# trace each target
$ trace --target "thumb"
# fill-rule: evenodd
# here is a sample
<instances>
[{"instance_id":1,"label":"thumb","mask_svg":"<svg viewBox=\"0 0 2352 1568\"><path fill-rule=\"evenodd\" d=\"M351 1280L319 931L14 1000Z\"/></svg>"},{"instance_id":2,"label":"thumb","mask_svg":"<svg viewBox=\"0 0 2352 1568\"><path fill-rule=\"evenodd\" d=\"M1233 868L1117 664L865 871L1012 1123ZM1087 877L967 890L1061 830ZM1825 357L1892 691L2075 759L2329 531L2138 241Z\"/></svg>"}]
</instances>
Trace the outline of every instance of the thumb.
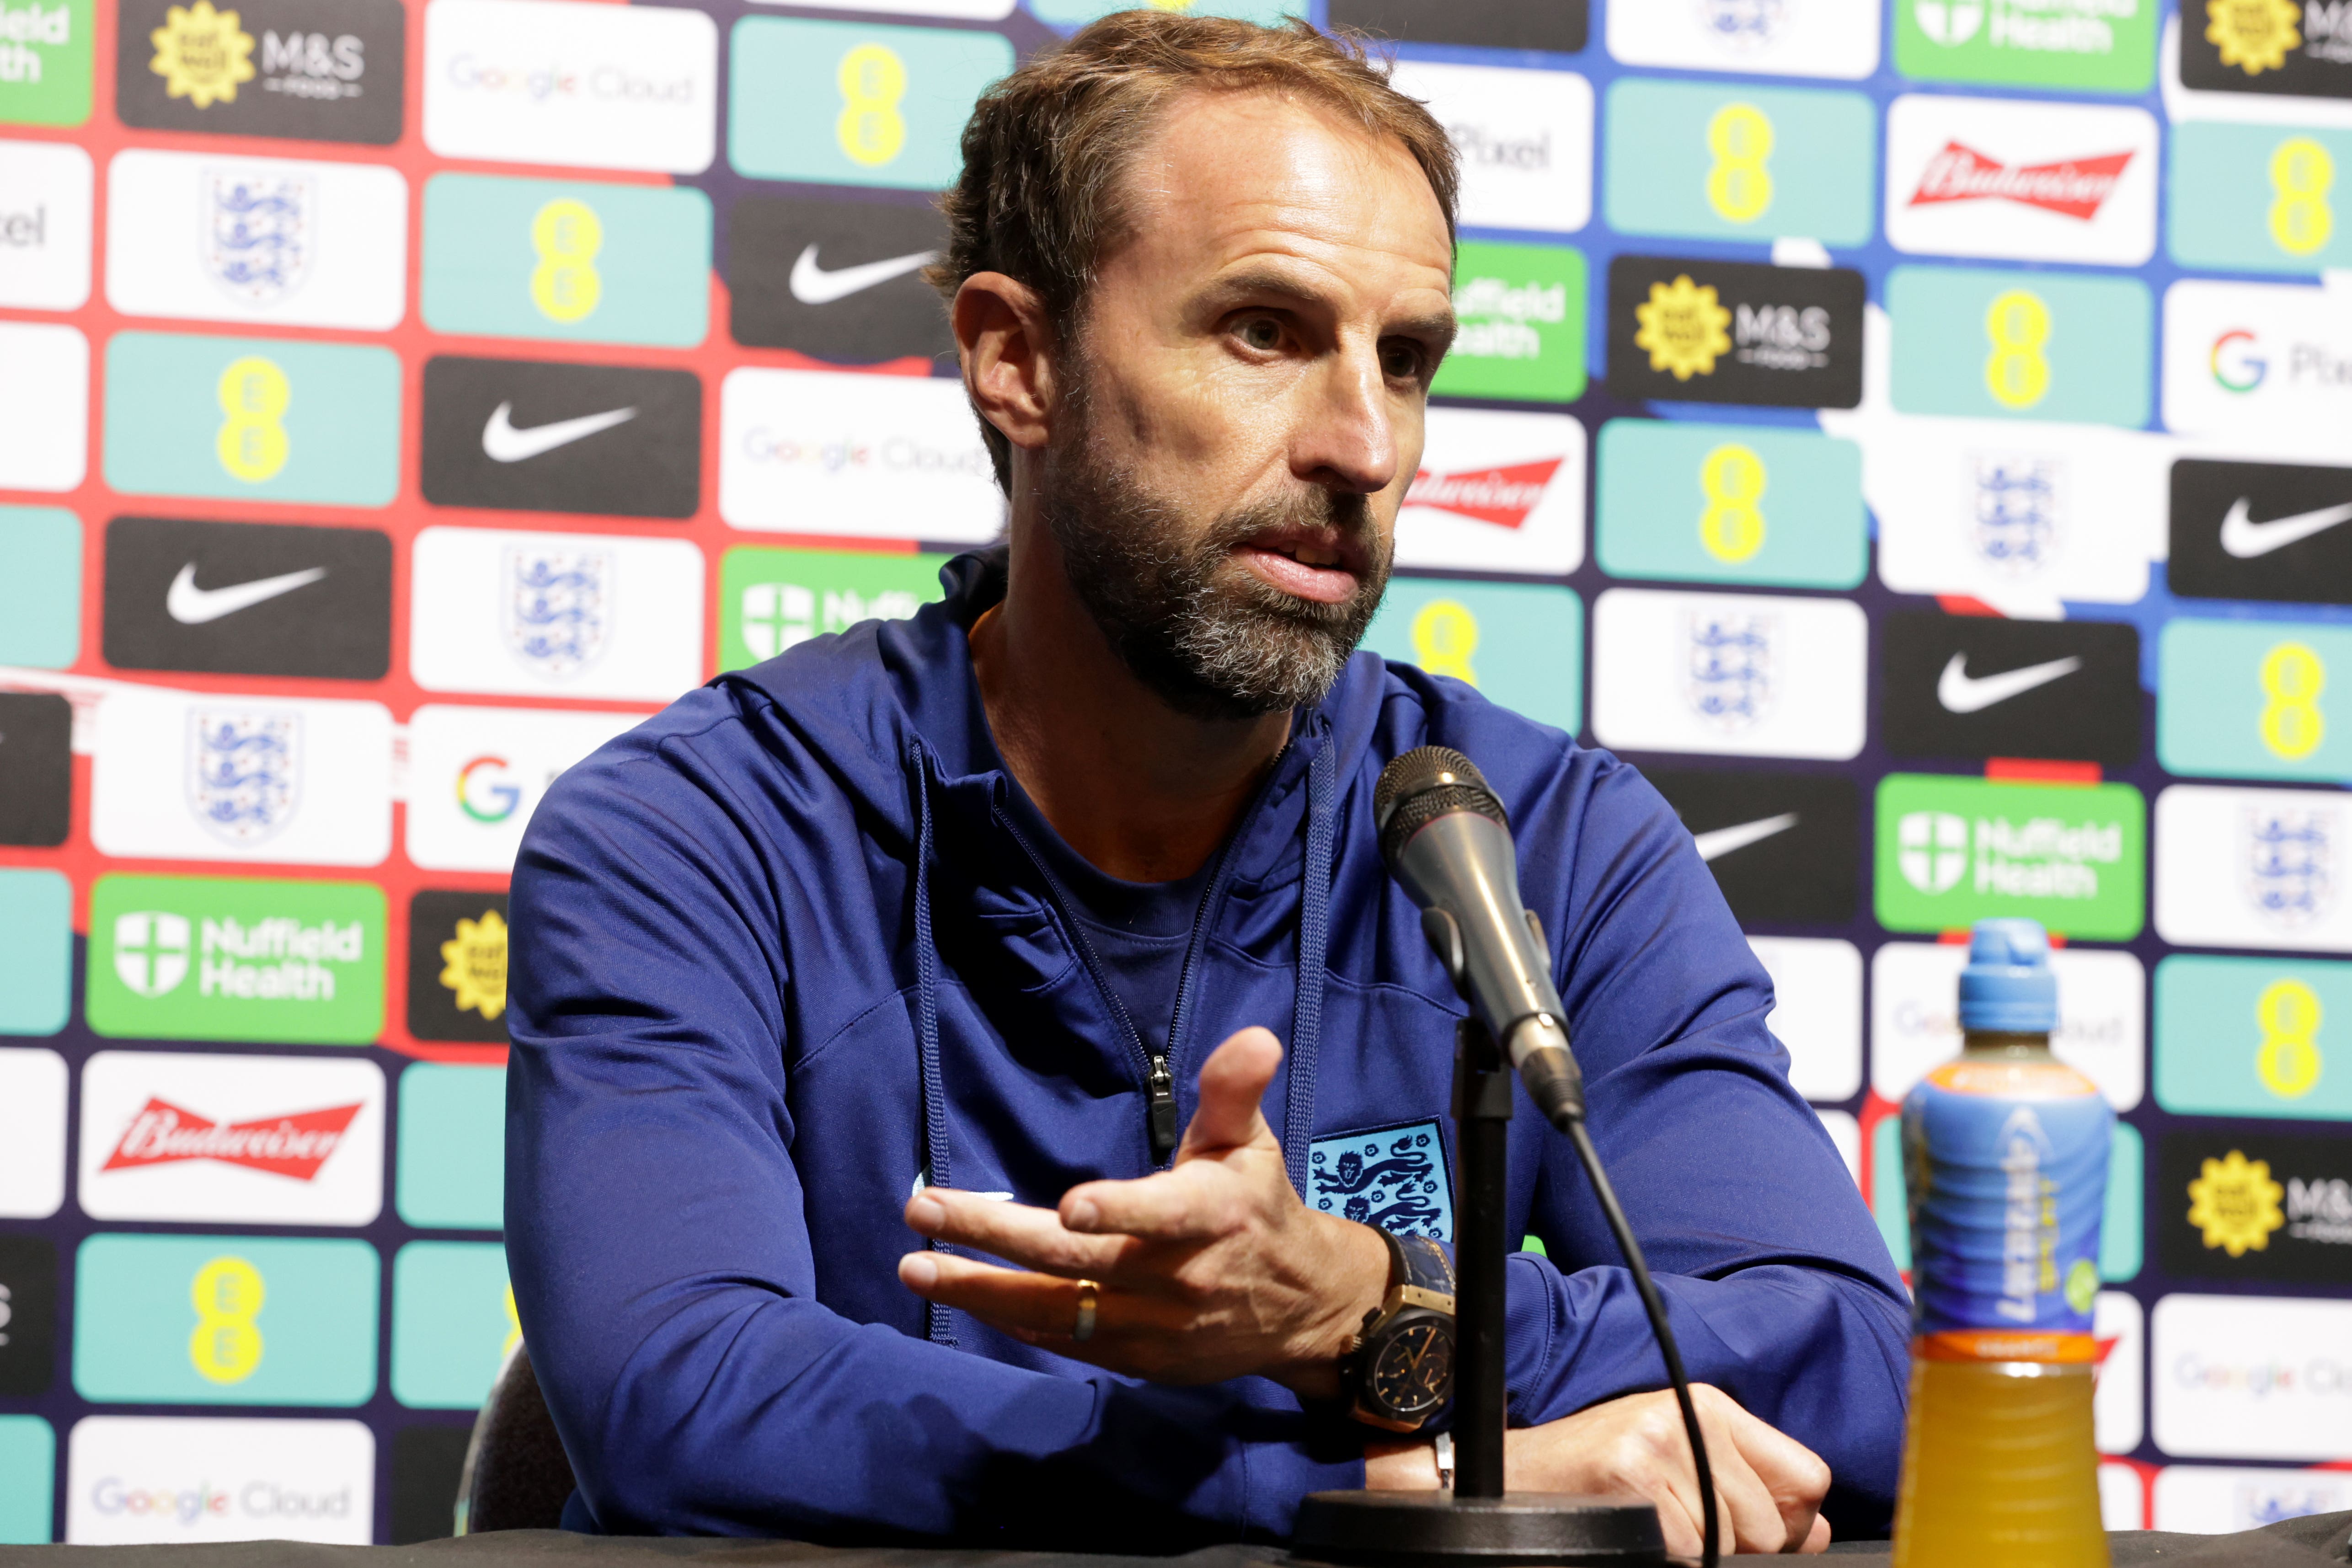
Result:
<instances>
[{"instance_id":1,"label":"thumb","mask_svg":"<svg viewBox=\"0 0 2352 1568\"><path fill-rule=\"evenodd\" d=\"M1272 1032L1259 1026L1239 1031L1221 1044L1203 1065L1200 1074L1198 1104L1176 1156L1177 1162L1260 1142L1272 1144L1275 1137L1261 1110L1263 1096L1282 1059L1282 1047Z\"/></svg>"}]
</instances>

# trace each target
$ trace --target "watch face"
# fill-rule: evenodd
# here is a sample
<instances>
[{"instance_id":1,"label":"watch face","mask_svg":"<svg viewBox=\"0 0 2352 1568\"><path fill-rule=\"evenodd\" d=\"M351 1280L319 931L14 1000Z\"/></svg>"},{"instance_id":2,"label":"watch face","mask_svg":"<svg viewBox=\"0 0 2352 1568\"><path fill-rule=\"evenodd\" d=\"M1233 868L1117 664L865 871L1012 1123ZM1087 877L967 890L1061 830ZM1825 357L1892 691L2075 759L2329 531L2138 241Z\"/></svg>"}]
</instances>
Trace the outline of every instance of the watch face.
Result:
<instances>
[{"instance_id":1,"label":"watch face","mask_svg":"<svg viewBox=\"0 0 2352 1568\"><path fill-rule=\"evenodd\" d=\"M1363 1378L1367 1402L1397 1417L1411 1417L1436 1409L1450 1394L1454 1345L1453 1323L1441 1316L1432 1314L1402 1321L1378 1350Z\"/></svg>"}]
</instances>

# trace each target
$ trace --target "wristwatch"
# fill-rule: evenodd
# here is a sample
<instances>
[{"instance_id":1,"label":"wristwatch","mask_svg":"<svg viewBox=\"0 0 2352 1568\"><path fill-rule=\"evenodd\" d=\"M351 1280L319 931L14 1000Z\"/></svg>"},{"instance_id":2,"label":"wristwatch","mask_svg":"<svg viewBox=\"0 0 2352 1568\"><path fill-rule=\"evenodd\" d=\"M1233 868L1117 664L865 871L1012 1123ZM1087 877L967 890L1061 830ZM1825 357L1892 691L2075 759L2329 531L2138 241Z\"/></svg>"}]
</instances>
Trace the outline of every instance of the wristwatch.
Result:
<instances>
[{"instance_id":1,"label":"wristwatch","mask_svg":"<svg viewBox=\"0 0 2352 1568\"><path fill-rule=\"evenodd\" d=\"M1391 1257L1390 1280L1381 1305L1370 1310L1341 1364L1342 1385L1353 1401L1352 1416L1369 1425L1397 1432L1418 1431L1452 1398L1455 1343L1455 1282L1452 1258L1441 1243L1424 1236L1398 1237L1381 1230Z\"/></svg>"}]
</instances>

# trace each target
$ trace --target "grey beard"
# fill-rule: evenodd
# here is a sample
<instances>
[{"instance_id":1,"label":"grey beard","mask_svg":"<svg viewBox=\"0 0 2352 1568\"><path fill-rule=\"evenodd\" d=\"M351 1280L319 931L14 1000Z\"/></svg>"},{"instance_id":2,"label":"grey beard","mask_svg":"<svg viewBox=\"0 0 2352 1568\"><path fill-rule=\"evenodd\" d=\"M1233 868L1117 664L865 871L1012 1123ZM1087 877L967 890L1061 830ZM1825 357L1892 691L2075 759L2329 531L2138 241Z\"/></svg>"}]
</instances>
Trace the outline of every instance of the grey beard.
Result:
<instances>
[{"instance_id":1,"label":"grey beard","mask_svg":"<svg viewBox=\"0 0 2352 1568\"><path fill-rule=\"evenodd\" d=\"M1071 438L1048 458L1039 488L1040 513L1057 542L1068 583L1131 673L1177 711L1201 719L1244 719L1319 703L1333 688L1380 605L1392 560L1362 495L1320 489L1222 516L1196 537L1181 506L1144 489L1133 475L1095 460L1081 416ZM1231 558L1234 546L1266 530L1295 522L1331 525L1362 545L1368 567L1353 595L1339 605L1305 600L1276 589Z\"/></svg>"}]
</instances>

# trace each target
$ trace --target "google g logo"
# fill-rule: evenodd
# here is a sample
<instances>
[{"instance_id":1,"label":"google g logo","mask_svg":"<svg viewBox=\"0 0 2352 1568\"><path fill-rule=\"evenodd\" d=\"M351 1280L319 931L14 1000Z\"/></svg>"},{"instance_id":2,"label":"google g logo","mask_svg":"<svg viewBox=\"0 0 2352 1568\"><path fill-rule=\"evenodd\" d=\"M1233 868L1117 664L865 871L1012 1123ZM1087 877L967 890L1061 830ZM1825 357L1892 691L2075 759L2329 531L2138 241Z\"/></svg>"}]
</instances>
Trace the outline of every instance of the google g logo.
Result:
<instances>
[{"instance_id":1,"label":"google g logo","mask_svg":"<svg viewBox=\"0 0 2352 1568\"><path fill-rule=\"evenodd\" d=\"M476 822L489 824L500 822L511 816L519 807L521 792L518 786L508 781L508 764L503 758L483 754L463 764L456 778L457 800L465 815Z\"/></svg>"},{"instance_id":2,"label":"google g logo","mask_svg":"<svg viewBox=\"0 0 2352 1568\"><path fill-rule=\"evenodd\" d=\"M2254 351L2258 341L2253 332L2242 329L2226 331L2216 339L2210 351L2210 364L2213 378L2221 387L2235 393L2248 393L2261 384L2267 372L2267 361Z\"/></svg>"}]
</instances>

